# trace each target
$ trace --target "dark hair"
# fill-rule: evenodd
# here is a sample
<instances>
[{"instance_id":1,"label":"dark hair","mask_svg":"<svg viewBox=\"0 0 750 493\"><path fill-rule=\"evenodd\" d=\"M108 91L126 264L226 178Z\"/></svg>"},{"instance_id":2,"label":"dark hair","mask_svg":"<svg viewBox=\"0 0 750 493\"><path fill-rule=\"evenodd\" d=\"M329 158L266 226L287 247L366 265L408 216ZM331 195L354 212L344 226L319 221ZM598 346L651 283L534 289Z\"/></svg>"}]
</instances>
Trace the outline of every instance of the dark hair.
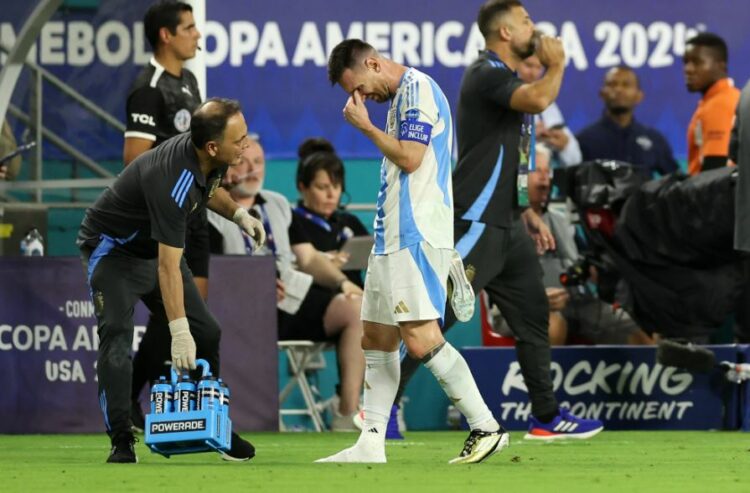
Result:
<instances>
[{"instance_id":1,"label":"dark hair","mask_svg":"<svg viewBox=\"0 0 750 493\"><path fill-rule=\"evenodd\" d=\"M343 162L337 154L332 144L323 137L306 139L298 148L298 152L299 160L296 177L297 185L302 184L306 187L309 187L318 171L322 170L326 172L334 184L341 184L342 192L344 188L344 180L345 174Z\"/></svg>"},{"instance_id":2,"label":"dark hair","mask_svg":"<svg viewBox=\"0 0 750 493\"><path fill-rule=\"evenodd\" d=\"M711 49L714 53L717 61L728 63L728 49L725 41L719 36L715 34L706 32L702 32L686 41L686 45L703 46Z\"/></svg>"},{"instance_id":3,"label":"dark hair","mask_svg":"<svg viewBox=\"0 0 750 493\"><path fill-rule=\"evenodd\" d=\"M192 7L186 3L177 1L167 0L154 4L149 8L144 17L144 30L146 38L154 51L156 50L159 42L159 33L161 28L166 27L172 34L176 34L176 29L180 22L180 14L185 11L192 12Z\"/></svg>"},{"instance_id":4,"label":"dark hair","mask_svg":"<svg viewBox=\"0 0 750 493\"><path fill-rule=\"evenodd\" d=\"M332 51L329 57L328 64L328 77L332 85L334 85L339 82L344 71L353 68L358 61L366 54L377 51L369 44L359 39L348 39L339 43Z\"/></svg>"},{"instance_id":5,"label":"dark hair","mask_svg":"<svg viewBox=\"0 0 750 493\"><path fill-rule=\"evenodd\" d=\"M484 38L488 38L492 33L493 24L497 18L509 12L513 7L522 7L523 5L521 1L517 0L489 0L480 7L477 19L477 25Z\"/></svg>"},{"instance_id":6,"label":"dark hair","mask_svg":"<svg viewBox=\"0 0 750 493\"><path fill-rule=\"evenodd\" d=\"M633 74L636 82L636 86L640 89L640 79L636 71L631 67L627 65L621 64L612 68L605 73L605 82L607 76L610 72L615 70L629 72Z\"/></svg>"},{"instance_id":7,"label":"dark hair","mask_svg":"<svg viewBox=\"0 0 750 493\"><path fill-rule=\"evenodd\" d=\"M202 149L207 142L214 140L220 140L223 136L228 120L236 114L241 112L241 107L238 101L224 98L210 98L198 107L192 115L190 125L191 139L195 147Z\"/></svg>"}]
</instances>

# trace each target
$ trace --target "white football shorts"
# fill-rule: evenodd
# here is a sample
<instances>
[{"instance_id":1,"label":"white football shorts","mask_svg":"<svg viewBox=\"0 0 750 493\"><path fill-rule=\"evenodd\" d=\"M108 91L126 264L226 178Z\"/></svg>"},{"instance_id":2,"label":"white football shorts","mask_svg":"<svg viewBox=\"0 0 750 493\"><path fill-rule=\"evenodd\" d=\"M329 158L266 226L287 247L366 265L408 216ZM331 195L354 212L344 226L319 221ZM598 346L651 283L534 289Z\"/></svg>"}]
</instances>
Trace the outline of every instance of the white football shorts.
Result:
<instances>
[{"instance_id":1,"label":"white football shorts","mask_svg":"<svg viewBox=\"0 0 750 493\"><path fill-rule=\"evenodd\" d=\"M388 325L395 326L402 322L440 319L442 324L446 302L446 287L453 250L434 248L423 241L419 243L390 254L382 255L370 254L365 282L362 309L362 320Z\"/></svg>"}]
</instances>

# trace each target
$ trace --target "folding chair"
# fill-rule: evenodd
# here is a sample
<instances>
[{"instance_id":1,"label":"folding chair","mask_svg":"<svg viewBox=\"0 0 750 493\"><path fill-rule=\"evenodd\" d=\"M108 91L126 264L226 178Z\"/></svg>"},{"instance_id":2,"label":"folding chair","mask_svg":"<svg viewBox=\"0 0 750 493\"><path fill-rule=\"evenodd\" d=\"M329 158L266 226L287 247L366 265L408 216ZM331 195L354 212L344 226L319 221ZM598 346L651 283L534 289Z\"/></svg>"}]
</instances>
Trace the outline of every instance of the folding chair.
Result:
<instances>
[{"instance_id":1,"label":"folding chair","mask_svg":"<svg viewBox=\"0 0 750 493\"><path fill-rule=\"evenodd\" d=\"M321 352L327 348L327 343L304 340L286 340L277 342L279 350L285 352L288 358L291 375L289 380L279 395L279 425L280 431L287 431L283 420L283 416L294 415L305 415L310 417L316 432L324 431L325 427L319 408L319 404L316 399L307 377L307 372L320 370L326 366ZM296 385L300 388L305 404L305 408L284 409L283 404L293 391Z\"/></svg>"}]
</instances>

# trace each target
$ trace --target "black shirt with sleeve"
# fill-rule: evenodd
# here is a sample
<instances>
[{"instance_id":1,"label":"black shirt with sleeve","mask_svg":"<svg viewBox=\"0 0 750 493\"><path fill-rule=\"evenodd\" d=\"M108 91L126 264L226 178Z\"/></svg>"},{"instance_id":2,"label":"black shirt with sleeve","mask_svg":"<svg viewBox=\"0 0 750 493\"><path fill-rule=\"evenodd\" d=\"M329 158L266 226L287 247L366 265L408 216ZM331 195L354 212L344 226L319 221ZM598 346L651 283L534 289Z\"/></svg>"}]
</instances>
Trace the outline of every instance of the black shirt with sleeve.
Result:
<instances>
[{"instance_id":1,"label":"black shirt with sleeve","mask_svg":"<svg viewBox=\"0 0 750 493\"><path fill-rule=\"evenodd\" d=\"M183 67L180 78L168 72L153 57L149 64L141 71L130 89L126 106L126 127L125 138L134 137L153 141L155 146L175 135L189 130L192 112L202 103L196 77L188 70Z\"/></svg>"},{"instance_id":2,"label":"black shirt with sleeve","mask_svg":"<svg viewBox=\"0 0 750 493\"><path fill-rule=\"evenodd\" d=\"M667 139L657 130L646 126L633 119L630 125L626 127L621 127L604 114L599 121L585 128L576 135L581 149L583 160L608 159L623 161L647 170L651 174L656 173L664 175L675 171L679 168Z\"/></svg>"},{"instance_id":3,"label":"black shirt with sleeve","mask_svg":"<svg viewBox=\"0 0 750 493\"><path fill-rule=\"evenodd\" d=\"M115 250L127 256L142 258L154 258L158 256L158 242L177 248L184 248L187 219L205 210L206 204L220 183L227 166L213 169L206 178L201 172L196 151L190 139L190 133L184 133L167 140L163 144L140 155L120 174L112 186L106 189L86 212L79 233L78 242L94 248L103 234L116 240L117 246Z\"/></svg>"},{"instance_id":4,"label":"black shirt with sleeve","mask_svg":"<svg viewBox=\"0 0 750 493\"><path fill-rule=\"evenodd\" d=\"M500 59L493 51L481 51L478 58L466 69L462 79L457 112L458 161L453 176L454 209L456 218L508 228L517 205L517 180L522 130L526 115L510 108L511 94L524 83Z\"/></svg>"}]
</instances>

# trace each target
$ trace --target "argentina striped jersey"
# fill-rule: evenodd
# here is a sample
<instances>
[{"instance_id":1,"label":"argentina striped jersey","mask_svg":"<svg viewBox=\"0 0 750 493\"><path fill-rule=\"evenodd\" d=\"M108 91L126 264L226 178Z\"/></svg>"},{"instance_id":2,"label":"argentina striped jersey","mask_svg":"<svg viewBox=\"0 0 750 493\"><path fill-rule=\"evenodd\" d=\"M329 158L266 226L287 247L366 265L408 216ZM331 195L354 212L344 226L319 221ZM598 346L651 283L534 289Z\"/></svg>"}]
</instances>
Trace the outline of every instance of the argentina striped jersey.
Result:
<instances>
[{"instance_id":1,"label":"argentina striped jersey","mask_svg":"<svg viewBox=\"0 0 750 493\"><path fill-rule=\"evenodd\" d=\"M389 254L426 240L433 248L453 248L453 204L451 174L451 163L453 134L451 114L447 99L433 79L413 68L409 68L404 74L388 111L386 132L397 139L420 142L427 146L421 165L413 173L406 173L386 157L382 160L376 216L374 222L375 254Z\"/></svg>"}]
</instances>

